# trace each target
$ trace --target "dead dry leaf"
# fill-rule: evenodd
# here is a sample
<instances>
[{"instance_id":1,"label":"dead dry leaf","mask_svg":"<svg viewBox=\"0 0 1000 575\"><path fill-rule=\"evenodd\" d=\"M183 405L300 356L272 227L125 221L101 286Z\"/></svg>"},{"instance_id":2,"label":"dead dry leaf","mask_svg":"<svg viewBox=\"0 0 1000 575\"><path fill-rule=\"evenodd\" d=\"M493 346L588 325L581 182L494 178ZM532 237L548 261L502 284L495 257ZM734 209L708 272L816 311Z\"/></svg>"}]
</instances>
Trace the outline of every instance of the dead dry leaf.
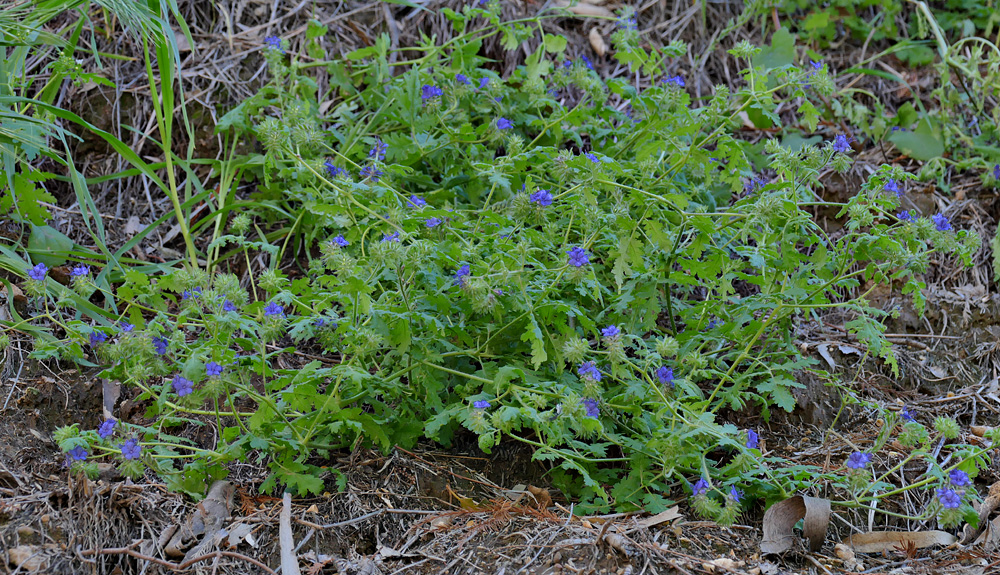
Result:
<instances>
[{"instance_id":1,"label":"dead dry leaf","mask_svg":"<svg viewBox=\"0 0 1000 575\"><path fill-rule=\"evenodd\" d=\"M636 524L636 528L649 528L666 522L670 522L683 517L683 515L679 513L679 506L675 506L650 517L639 520Z\"/></svg>"},{"instance_id":2,"label":"dead dry leaf","mask_svg":"<svg viewBox=\"0 0 1000 575\"><path fill-rule=\"evenodd\" d=\"M599 30L595 27L590 30L588 37L591 46L599 57L604 57L607 51L607 46Z\"/></svg>"},{"instance_id":3,"label":"dead dry leaf","mask_svg":"<svg viewBox=\"0 0 1000 575\"><path fill-rule=\"evenodd\" d=\"M962 543L967 544L970 542L978 540L981 534L986 530L988 525L990 525L989 518L1000 505L1000 480L991 486L987 496L983 501L979 508L979 528L975 529L967 529L963 536Z\"/></svg>"},{"instance_id":4,"label":"dead dry leaf","mask_svg":"<svg viewBox=\"0 0 1000 575\"><path fill-rule=\"evenodd\" d=\"M900 531L875 531L870 533L855 534L847 538L844 543L856 552L865 553L878 553L891 550L898 547L905 548L923 548L938 545L950 545L958 540L956 536L942 531L920 531L916 532Z\"/></svg>"},{"instance_id":5,"label":"dead dry leaf","mask_svg":"<svg viewBox=\"0 0 1000 575\"><path fill-rule=\"evenodd\" d=\"M739 562L729 558L722 557L703 563L703 567L710 573L727 572L733 572L744 566L745 562L739 561Z\"/></svg>"},{"instance_id":6,"label":"dead dry leaf","mask_svg":"<svg viewBox=\"0 0 1000 575\"><path fill-rule=\"evenodd\" d=\"M533 496L537 506L540 509L546 509L552 506L552 499L547 489L540 488L529 485L526 490Z\"/></svg>"},{"instance_id":7,"label":"dead dry leaf","mask_svg":"<svg viewBox=\"0 0 1000 575\"><path fill-rule=\"evenodd\" d=\"M766 511L763 520L763 535L760 547L764 554L777 554L791 549L795 540L793 529L797 522L804 518L803 534L808 539L810 550L814 552L820 549L823 543L829 522L831 511L830 502L826 499L807 496L795 496L774 504Z\"/></svg>"},{"instance_id":8,"label":"dead dry leaf","mask_svg":"<svg viewBox=\"0 0 1000 575\"><path fill-rule=\"evenodd\" d=\"M588 17L614 17L613 13L609 10L601 6L583 3L571 6L569 0L558 0L553 4L557 7L564 8L577 15Z\"/></svg>"}]
</instances>

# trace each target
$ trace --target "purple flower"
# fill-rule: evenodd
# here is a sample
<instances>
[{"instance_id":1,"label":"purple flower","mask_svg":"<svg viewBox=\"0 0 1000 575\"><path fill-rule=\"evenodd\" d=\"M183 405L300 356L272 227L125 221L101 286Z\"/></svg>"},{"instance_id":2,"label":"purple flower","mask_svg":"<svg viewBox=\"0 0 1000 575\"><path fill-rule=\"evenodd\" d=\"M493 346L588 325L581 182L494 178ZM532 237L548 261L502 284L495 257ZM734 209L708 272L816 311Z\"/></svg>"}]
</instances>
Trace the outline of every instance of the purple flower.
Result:
<instances>
[{"instance_id":1,"label":"purple flower","mask_svg":"<svg viewBox=\"0 0 1000 575\"><path fill-rule=\"evenodd\" d=\"M746 447L749 449L759 449L759 435L753 429L747 429L747 436Z\"/></svg>"},{"instance_id":2,"label":"purple flower","mask_svg":"<svg viewBox=\"0 0 1000 575\"><path fill-rule=\"evenodd\" d=\"M398 231L390 234L384 234L384 237L379 241L382 243L392 242L396 242L396 243L400 242L400 234Z\"/></svg>"},{"instance_id":3,"label":"purple flower","mask_svg":"<svg viewBox=\"0 0 1000 575\"><path fill-rule=\"evenodd\" d=\"M135 460L139 458L141 453L141 446L137 439L131 438L119 446L120 447L123 458L127 460Z\"/></svg>"},{"instance_id":4,"label":"purple flower","mask_svg":"<svg viewBox=\"0 0 1000 575\"><path fill-rule=\"evenodd\" d=\"M581 364L578 370L578 375L583 378L592 380L596 382L600 382L602 378L602 374L598 369L593 361L589 361Z\"/></svg>"},{"instance_id":5,"label":"purple flower","mask_svg":"<svg viewBox=\"0 0 1000 575\"><path fill-rule=\"evenodd\" d=\"M594 418L598 417L600 414L598 401L593 398L585 398L581 402L585 408L586 416Z\"/></svg>"},{"instance_id":6,"label":"purple flower","mask_svg":"<svg viewBox=\"0 0 1000 575\"><path fill-rule=\"evenodd\" d=\"M915 420L912 414L909 410L904 408L900 413L900 417L907 422L914 422Z\"/></svg>"},{"instance_id":7,"label":"purple flower","mask_svg":"<svg viewBox=\"0 0 1000 575\"><path fill-rule=\"evenodd\" d=\"M931 217L931 218L937 230L943 232L952 230L952 227L947 218L944 214L937 214Z\"/></svg>"},{"instance_id":8,"label":"purple flower","mask_svg":"<svg viewBox=\"0 0 1000 575\"><path fill-rule=\"evenodd\" d=\"M589 255L587 251L579 247L574 247L567 251L569 258L568 263L573 266L578 268L588 264L589 262Z\"/></svg>"},{"instance_id":9,"label":"purple flower","mask_svg":"<svg viewBox=\"0 0 1000 575\"><path fill-rule=\"evenodd\" d=\"M187 300L193 298L198 298L202 293L203 289L199 286L191 290L184 290L182 293L182 299Z\"/></svg>"},{"instance_id":10,"label":"purple flower","mask_svg":"<svg viewBox=\"0 0 1000 575\"><path fill-rule=\"evenodd\" d=\"M692 487L692 495L697 496L708 491L709 487L707 480L702 476Z\"/></svg>"},{"instance_id":11,"label":"purple flower","mask_svg":"<svg viewBox=\"0 0 1000 575\"><path fill-rule=\"evenodd\" d=\"M237 307L229 300L227 299L223 301L222 310L225 312L236 312L238 311Z\"/></svg>"},{"instance_id":12,"label":"purple flower","mask_svg":"<svg viewBox=\"0 0 1000 575\"><path fill-rule=\"evenodd\" d=\"M817 71L821 70L823 66L823 62L821 61L811 61L811 65L813 69Z\"/></svg>"},{"instance_id":13,"label":"purple flower","mask_svg":"<svg viewBox=\"0 0 1000 575\"><path fill-rule=\"evenodd\" d=\"M372 165L363 167L359 174L366 179L370 179L373 183L377 183L382 176L384 176L385 172Z\"/></svg>"},{"instance_id":14,"label":"purple flower","mask_svg":"<svg viewBox=\"0 0 1000 575\"><path fill-rule=\"evenodd\" d=\"M90 267L84 264L80 264L79 266L73 267L70 273L71 277L81 277L86 276L90 274Z\"/></svg>"},{"instance_id":15,"label":"purple flower","mask_svg":"<svg viewBox=\"0 0 1000 575\"><path fill-rule=\"evenodd\" d=\"M89 336L89 342L91 347L95 348L99 345L107 340L107 336L103 332L97 331L92 331Z\"/></svg>"},{"instance_id":16,"label":"purple flower","mask_svg":"<svg viewBox=\"0 0 1000 575\"><path fill-rule=\"evenodd\" d=\"M590 70L594 71L594 68L589 58L585 55L581 55L581 59L586 67Z\"/></svg>"},{"instance_id":17,"label":"purple flower","mask_svg":"<svg viewBox=\"0 0 1000 575\"><path fill-rule=\"evenodd\" d=\"M484 77L479 80L479 89L483 89L484 88L488 85L490 81L490 77Z\"/></svg>"},{"instance_id":18,"label":"purple flower","mask_svg":"<svg viewBox=\"0 0 1000 575\"><path fill-rule=\"evenodd\" d=\"M706 331L711 330L720 325L722 324L717 319L713 318L714 319L711 319L706 328Z\"/></svg>"},{"instance_id":19,"label":"purple flower","mask_svg":"<svg viewBox=\"0 0 1000 575\"><path fill-rule=\"evenodd\" d=\"M511 129L513 125L510 120L503 117L499 117L496 121L496 128L500 130L504 130Z\"/></svg>"},{"instance_id":20,"label":"purple flower","mask_svg":"<svg viewBox=\"0 0 1000 575\"><path fill-rule=\"evenodd\" d=\"M614 338L619 336L621 332L619 328L615 325L610 325L605 328L601 331L602 335L607 338Z\"/></svg>"},{"instance_id":21,"label":"purple flower","mask_svg":"<svg viewBox=\"0 0 1000 575\"><path fill-rule=\"evenodd\" d=\"M81 446L77 446L70 450L68 453L69 458L76 461L81 461L87 459L89 453Z\"/></svg>"},{"instance_id":22,"label":"purple flower","mask_svg":"<svg viewBox=\"0 0 1000 575\"><path fill-rule=\"evenodd\" d=\"M968 486L971 482L970 478L967 473L957 468L952 470L949 474L949 479L952 484L959 487Z\"/></svg>"},{"instance_id":23,"label":"purple flower","mask_svg":"<svg viewBox=\"0 0 1000 575\"><path fill-rule=\"evenodd\" d=\"M442 220L436 217L432 217L425 220L425 224L427 228L433 228L441 224Z\"/></svg>"},{"instance_id":24,"label":"purple flower","mask_svg":"<svg viewBox=\"0 0 1000 575\"><path fill-rule=\"evenodd\" d=\"M107 419L100 425L98 431L98 435L103 439L108 439L113 433L117 423L116 419Z\"/></svg>"},{"instance_id":25,"label":"purple flower","mask_svg":"<svg viewBox=\"0 0 1000 575\"><path fill-rule=\"evenodd\" d=\"M454 279L454 284L464 288L465 285L465 279L471 275L470 266L468 265L462 265L455 274Z\"/></svg>"},{"instance_id":26,"label":"purple flower","mask_svg":"<svg viewBox=\"0 0 1000 575\"><path fill-rule=\"evenodd\" d=\"M729 496L735 503L740 503L742 496L742 492L738 490L735 486L732 486L730 491Z\"/></svg>"},{"instance_id":27,"label":"purple flower","mask_svg":"<svg viewBox=\"0 0 1000 575\"><path fill-rule=\"evenodd\" d=\"M48 273L49 269L44 263L39 263L28 271L28 275L30 279L37 281L43 281Z\"/></svg>"},{"instance_id":28,"label":"purple flower","mask_svg":"<svg viewBox=\"0 0 1000 575\"><path fill-rule=\"evenodd\" d=\"M661 385L669 384L673 388L675 385L674 381L674 377L672 368L666 366L662 366L656 371L656 375Z\"/></svg>"},{"instance_id":29,"label":"purple flower","mask_svg":"<svg viewBox=\"0 0 1000 575\"><path fill-rule=\"evenodd\" d=\"M871 460L871 454L860 452L855 452L850 455L846 464L850 469L864 469Z\"/></svg>"},{"instance_id":30,"label":"purple flower","mask_svg":"<svg viewBox=\"0 0 1000 575\"><path fill-rule=\"evenodd\" d=\"M897 197L901 197L902 193L896 181L890 178L884 185L884 190L893 193L895 193Z\"/></svg>"},{"instance_id":31,"label":"purple flower","mask_svg":"<svg viewBox=\"0 0 1000 575\"><path fill-rule=\"evenodd\" d=\"M330 240L331 244L335 245L342 248L348 246L349 242L341 235L338 235Z\"/></svg>"},{"instance_id":32,"label":"purple flower","mask_svg":"<svg viewBox=\"0 0 1000 575\"><path fill-rule=\"evenodd\" d=\"M490 408L491 406L490 402L485 400L474 401L473 408L482 410Z\"/></svg>"},{"instance_id":33,"label":"purple flower","mask_svg":"<svg viewBox=\"0 0 1000 575\"><path fill-rule=\"evenodd\" d=\"M421 97L423 100L427 100L439 97L443 95L444 91L434 85L423 85L421 89Z\"/></svg>"},{"instance_id":34,"label":"purple flower","mask_svg":"<svg viewBox=\"0 0 1000 575\"><path fill-rule=\"evenodd\" d=\"M464 75L462 74L457 74L455 77L455 81L456 81L461 84L465 85L469 85L470 83L469 79Z\"/></svg>"},{"instance_id":35,"label":"purple flower","mask_svg":"<svg viewBox=\"0 0 1000 575\"><path fill-rule=\"evenodd\" d=\"M596 155L590 152L588 152L584 154L584 155L595 164L599 164L601 161Z\"/></svg>"},{"instance_id":36,"label":"purple flower","mask_svg":"<svg viewBox=\"0 0 1000 575\"><path fill-rule=\"evenodd\" d=\"M387 151L387 144L383 142L380 138L375 138L373 145L369 152L368 157L375 161L384 161Z\"/></svg>"},{"instance_id":37,"label":"purple flower","mask_svg":"<svg viewBox=\"0 0 1000 575\"><path fill-rule=\"evenodd\" d=\"M673 85L677 87L685 87L685 82L682 76L676 74L675 76L663 79L662 82L668 85Z\"/></svg>"},{"instance_id":38,"label":"purple flower","mask_svg":"<svg viewBox=\"0 0 1000 575\"><path fill-rule=\"evenodd\" d=\"M168 345L168 339L164 337L155 336L151 339L156 353L161 356L165 355L167 353Z\"/></svg>"},{"instance_id":39,"label":"purple flower","mask_svg":"<svg viewBox=\"0 0 1000 575\"><path fill-rule=\"evenodd\" d=\"M276 36L269 36L265 38L265 43L268 49L277 51L281 53L285 53L281 46L281 39Z\"/></svg>"},{"instance_id":40,"label":"purple flower","mask_svg":"<svg viewBox=\"0 0 1000 575\"><path fill-rule=\"evenodd\" d=\"M627 17L629 18L621 17L617 21L616 25L619 30L630 31L634 31L638 30L637 26L637 22L634 16Z\"/></svg>"},{"instance_id":41,"label":"purple flower","mask_svg":"<svg viewBox=\"0 0 1000 575\"><path fill-rule=\"evenodd\" d=\"M331 178L335 178L341 175L345 171L335 165L330 161L325 161L324 166Z\"/></svg>"},{"instance_id":42,"label":"purple flower","mask_svg":"<svg viewBox=\"0 0 1000 575\"><path fill-rule=\"evenodd\" d=\"M567 69L572 68L572 64L571 60L568 59L564 61L563 66L563 67Z\"/></svg>"},{"instance_id":43,"label":"purple flower","mask_svg":"<svg viewBox=\"0 0 1000 575\"><path fill-rule=\"evenodd\" d=\"M910 223L916 222L916 218L907 210L903 210L895 216L901 221L912 222Z\"/></svg>"},{"instance_id":44,"label":"purple flower","mask_svg":"<svg viewBox=\"0 0 1000 575\"><path fill-rule=\"evenodd\" d=\"M993 169L993 175L994 179L999 180L1000 180L1000 164L996 164Z\"/></svg>"},{"instance_id":45,"label":"purple flower","mask_svg":"<svg viewBox=\"0 0 1000 575\"><path fill-rule=\"evenodd\" d=\"M833 146L833 150L837 153L847 153L850 149L850 143L854 139L842 134L838 134L835 138Z\"/></svg>"},{"instance_id":46,"label":"purple flower","mask_svg":"<svg viewBox=\"0 0 1000 575\"><path fill-rule=\"evenodd\" d=\"M937 497L945 509L957 509L962 505L961 496L951 489L947 488L938 488L936 491Z\"/></svg>"},{"instance_id":47,"label":"purple flower","mask_svg":"<svg viewBox=\"0 0 1000 575\"><path fill-rule=\"evenodd\" d=\"M544 190L539 190L529 196L529 201L537 204L542 207L550 206L553 202L553 197L548 191L543 189Z\"/></svg>"},{"instance_id":48,"label":"purple flower","mask_svg":"<svg viewBox=\"0 0 1000 575\"><path fill-rule=\"evenodd\" d=\"M223 368L219 363L212 361L207 363L205 368L207 376L218 376L222 374Z\"/></svg>"},{"instance_id":49,"label":"purple flower","mask_svg":"<svg viewBox=\"0 0 1000 575\"><path fill-rule=\"evenodd\" d=\"M133 324L126 322L122 321L119 325L120 329L123 333L129 333L133 331L135 326Z\"/></svg>"},{"instance_id":50,"label":"purple flower","mask_svg":"<svg viewBox=\"0 0 1000 575\"><path fill-rule=\"evenodd\" d=\"M422 198L415 195L411 195L408 201L408 205L412 208L421 208L427 205L427 202Z\"/></svg>"},{"instance_id":51,"label":"purple flower","mask_svg":"<svg viewBox=\"0 0 1000 575\"><path fill-rule=\"evenodd\" d=\"M172 387L179 397L183 397L192 393L193 391L193 382L178 374L172 379Z\"/></svg>"},{"instance_id":52,"label":"purple flower","mask_svg":"<svg viewBox=\"0 0 1000 575\"><path fill-rule=\"evenodd\" d=\"M282 305L272 301L264 308L264 316L273 316L284 317L285 315Z\"/></svg>"}]
</instances>

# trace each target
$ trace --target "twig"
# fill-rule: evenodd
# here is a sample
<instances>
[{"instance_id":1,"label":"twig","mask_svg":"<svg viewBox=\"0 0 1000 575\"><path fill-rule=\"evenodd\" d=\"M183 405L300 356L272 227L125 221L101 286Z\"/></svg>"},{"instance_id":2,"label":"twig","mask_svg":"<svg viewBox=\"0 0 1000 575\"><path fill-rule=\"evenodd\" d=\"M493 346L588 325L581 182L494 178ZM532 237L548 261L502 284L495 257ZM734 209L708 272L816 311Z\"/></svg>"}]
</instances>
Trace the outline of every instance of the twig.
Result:
<instances>
[{"instance_id":1,"label":"twig","mask_svg":"<svg viewBox=\"0 0 1000 575\"><path fill-rule=\"evenodd\" d=\"M256 566L271 575L277 575L274 571L260 561L236 552L222 551L217 551L189 559L179 564L143 554L132 549L143 541L139 540L126 547L94 550L84 550L79 552L80 556L109 555L126 555L143 560L177 571L184 570L197 563L214 557L229 557L243 560Z\"/></svg>"},{"instance_id":2,"label":"twig","mask_svg":"<svg viewBox=\"0 0 1000 575\"><path fill-rule=\"evenodd\" d=\"M281 512L279 516L279 533L281 564L282 570L285 575L300 575L299 565L296 557L294 551L295 546L291 526L291 500L289 491L285 491L283 495L283 504Z\"/></svg>"},{"instance_id":3,"label":"twig","mask_svg":"<svg viewBox=\"0 0 1000 575\"><path fill-rule=\"evenodd\" d=\"M297 518L292 518L298 523L317 530L327 529L346 526L363 521L367 519L381 514L386 512L385 508L377 510L359 517L331 524L321 525Z\"/></svg>"}]
</instances>

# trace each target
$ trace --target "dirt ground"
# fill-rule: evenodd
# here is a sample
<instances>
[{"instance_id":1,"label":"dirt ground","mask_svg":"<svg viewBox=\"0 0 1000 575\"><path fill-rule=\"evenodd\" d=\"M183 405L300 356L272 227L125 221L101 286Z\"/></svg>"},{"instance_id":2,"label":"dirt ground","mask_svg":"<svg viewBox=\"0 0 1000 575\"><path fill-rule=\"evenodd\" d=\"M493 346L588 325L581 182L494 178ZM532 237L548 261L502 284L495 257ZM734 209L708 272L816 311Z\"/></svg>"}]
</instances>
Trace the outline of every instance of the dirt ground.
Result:
<instances>
[{"instance_id":1,"label":"dirt ground","mask_svg":"<svg viewBox=\"0 0 1000 575\"><path fill-rule=\"evenodd\" d=\"M323 497L291 500L289 517L282 521L283 499L259 493L267 469L251 459L232 465L228 482L212 489L220 496L197 504L157 483L152 475L139 482L120 478L109 466L95 482L71 474L51 435L57 427L75 423L92 430L102 421L103 384L96 373L28 361L28 341L14 341L0 360L0 573L156 574L161 573L277 573L282 550L296 553L303 573L398 574L462 573L533 574L826 574L831 573L1000 574L1000 554L982 545L899 548L875 554L853 554L836 545L848 535L873 529L935 529L934 525L877 519L851 511L836 511L821 549L809 552L802 541L783 555L761 555L763 508L750 509L729 529L696 518L678 487L676 507L654 517L642 513L584 517L546 482L547 470L518 445L503 444L488 458L471 443L446 451L432 445L386 453L360 448L317 464L344 473L347 488L338 492L332 470ZM799 326L796 338L803 350L824 362L860 400L898 409L905 405L924 424L943 414L958 418L965 442L985 442L974 431L979 426L1000 426L1000 297L992 282L991 251L986 241L971 270L961 270L948 261L935 262L928 276L928 312L922 319L896 293L875 294L876 305L903 307L888 329L903 368L902 378L893 378L884 367L865 359L843 327L844 318L831 315ZM179 2L201 46L185 53L185 83L197 106L192 117L202 119L198 148L210 154L219 147L207 122L216 109L230 107L249 95L260 80L259 38L279 31L287 36L305 25L311 11L260 4L224 2L238 25L234 39L224 35L225 23L204 2ZM754 413L724 414L729 420L761 429L763 456L832 469L856 446L871 445L883 425L874 411L857 404L843 411L840 391L804 376L796 413L763 421ZM733 84L724 49L713 42L720 28L743 9L740 3L709 3L707 16L683 3L646 2L639 13L640 28L651 41L683 39L691 44L690 56L682 63L691 91L699 95L719 83ZM395 45L406 45L424 32L447 35L445 17L386 3L309 2L330 30L329 49L343 53L363 46L385 29ZM948 197L929 189L911 191L909 202L938 208L963 227L993 238L1000 210L995 192L981 188L978 178L956 173ZM59 101L101 127L119 131L110 120L142 126L151 112L142 90L120 93L86 85L67 88ZM94 196L109 222L151 221L170 208L163 197L123 204L116 189L109 185ZM864 149L850 175L827 183L826 199L847 197L871 167L890 160L915 172L917 164L889 150ZM547 23L547 31L569 37L572 53L589 53L588 33L593 24L574 19ZM122 169L99 142L84 140L74 155L89 158L88 177ZM179 249L178 240L166 226L135 250L140 259ZM84 232L68 189L53 224L68 233ZM117 406L120 419L140 421L145 408L125 391ZM833 68L848 68L861 47L845 45L826 55ZM146 73L140 63L120 62L114 73L120 86ZM875 76L856 83L892 102L904 101ZM487 44L500 74L510 73L518 56ZM541 2L505 3L505 18L534 13ZM996 463L976 479L981 493L1000 479L1000 466ZM750 22L729 36L761 44L761 32ZM909 513L928 503L918 497L888 504ZM591 56L604 76L622 75L612 62ZM109 226L110 242L124 243L126 225ZM894 445L880 463L886 467L905 450ZM432 2L435 8L461 5L461 1ZM291 541L279 535L283 524L291 529ZM900 482L921 471L904 468ZM817 214L835 232L833 217ZM614 23L596 25L608 36ZM141 152L141 134L135 134L136 152Z\"/></svg>"}]
</instances>

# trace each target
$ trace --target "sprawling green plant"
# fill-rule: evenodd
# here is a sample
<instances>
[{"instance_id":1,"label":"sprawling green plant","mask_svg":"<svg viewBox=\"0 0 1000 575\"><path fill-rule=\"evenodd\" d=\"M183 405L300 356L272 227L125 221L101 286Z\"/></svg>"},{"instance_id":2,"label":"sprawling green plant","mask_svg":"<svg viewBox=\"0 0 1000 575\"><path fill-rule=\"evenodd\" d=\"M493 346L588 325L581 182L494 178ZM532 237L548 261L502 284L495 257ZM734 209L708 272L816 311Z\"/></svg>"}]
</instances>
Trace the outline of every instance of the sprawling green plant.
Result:
<instances>
[{"instance_id":1,"label":"sprawling green plant","mask_svg":"<svg viewBox=\"0 0 1000 575\"><path fill-rule=\"evenodd\" d=\"M458 433L474 433L487 453L503 438L529 444L558 485L585 502L579 509L663 509L678 484L693 478L698 510L722 521L734 521L745 495L775 499L813 484L819 476L848 483L849 477L761 456L757 433L726 422L730 410L793 410L797 371L817 369L795 344L793 333L799 319L834 308L850 317L846 327L875 355L897 369L881 320L894 311L873 308L865 297L881 285L903 290L923 309L921 278L933 253L954 254L966 262L980 243L977 234L953 230L945 215L899 211L909 174L884 165L843 205L821 202L814 191L828 171L849 169L851 149L844 134L821 144L790 146L771 140L758 149L737 137L746 114L816 129L833 85L822 62L796 67L742 42L730 52L744 62L745 86L734 92L720 86L705 101L693 102L671 61L686 47L642 49L628 14L615 36L618 59L653 85L641 89L626 79L603 80L586 61L568 61L563 39L540 32L539 19L501 23L496 5L445 12L456 28L454 39L405 48L419 57L391 64L388 37L341 59L321 62L313 44L306 65L278 38L267 39L271 80L259 93L225 116L218 129L260 141L261 153L230 158L222 173L254 176L259 191L208 251L264 255L270 266L245 289L236 276L183 268L155 279L129 272L115 295L127 311L118 330L68 323L65 349L82 356L89 346L109 366L104 375L139 388L155 424L145 427L111 420L94 432L65 427L56 439L84 469L93 469L93 455L119 458L126 473L154 469L174 488L202 494L205 477L225 475L225 463L255 454L273 470L265 489L280 483L308 493L324 490L322 456L365 439L384 449L429 438L448 445ZM484 39L495 34L512 50L531 40L538 47L510 78L498 78L479 54ZM283 362L294 346L321 345L327 359L291 369ZM808 214L811 206L837 207L845 227L832 237ZM169 430L187 424L216 426L214 446L196 445ZM970 474L985 461L981 450L959 460ZM330 77L325 94L308 71L322 65ZM297 253L306 263L294 274L278 265ZM313 24L310 39L325 32Z\"/></svg>"}]
</instances>

